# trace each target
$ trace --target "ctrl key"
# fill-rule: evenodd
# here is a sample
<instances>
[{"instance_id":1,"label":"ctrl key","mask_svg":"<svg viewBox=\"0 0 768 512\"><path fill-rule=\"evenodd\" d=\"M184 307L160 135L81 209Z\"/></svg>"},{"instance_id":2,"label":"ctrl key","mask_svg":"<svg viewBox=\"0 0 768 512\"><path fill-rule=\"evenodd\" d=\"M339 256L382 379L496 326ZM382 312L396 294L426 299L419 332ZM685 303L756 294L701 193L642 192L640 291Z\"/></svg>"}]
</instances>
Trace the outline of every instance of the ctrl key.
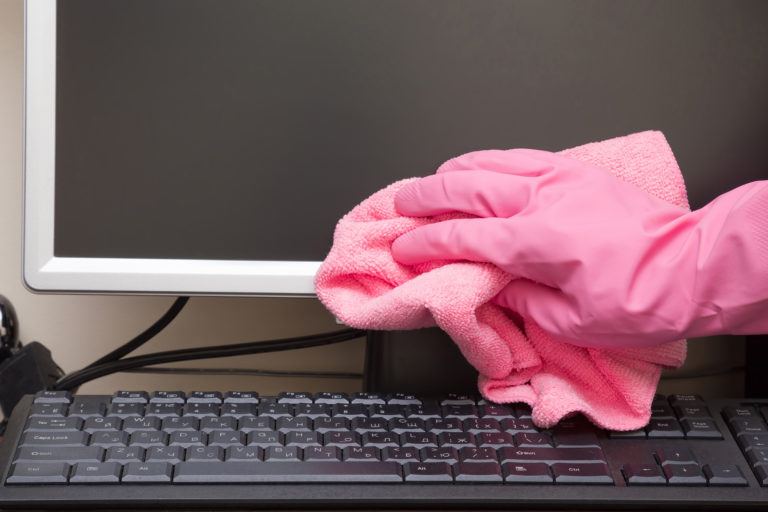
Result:
<instances>
[{"instance_id":1,"label":"ctrl key","mask_svg":"<svg viewBox=\"0 0 768 512\"><path fill-rule=\"evenodd\" d=\"M69 472L69 465L65 463L24 462L17 462L13 466L10 474L6 480L6 484L66 484Z\"/></svg>"}]
</instances>

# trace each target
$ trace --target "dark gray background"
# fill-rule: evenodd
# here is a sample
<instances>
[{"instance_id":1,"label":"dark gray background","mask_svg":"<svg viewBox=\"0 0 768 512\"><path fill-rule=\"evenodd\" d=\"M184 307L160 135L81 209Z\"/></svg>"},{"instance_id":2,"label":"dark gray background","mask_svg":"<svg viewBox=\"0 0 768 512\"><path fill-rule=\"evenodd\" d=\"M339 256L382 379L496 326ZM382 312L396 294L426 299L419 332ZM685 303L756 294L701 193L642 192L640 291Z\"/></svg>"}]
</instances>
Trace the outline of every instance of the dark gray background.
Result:
<instances>
[{"instance_id":1,"label":"dark gray background","mask_svg":"<svg viewBox=\"0 0 768 512\"><path fill-rule=\"evenodd\" d=\"M752 180L768 178L768 1L568 1L388 0L267 1L221 0L67 0L58 2L57 121L55 251L57 256L318 260L326 256L336 219L369 194L398 178L430 174L441 162L460 153L481 148L535 147L554 150L647 129L664 130L684 171L693 207L699 207L730 188Z\"/></svg>"}]
</instances>

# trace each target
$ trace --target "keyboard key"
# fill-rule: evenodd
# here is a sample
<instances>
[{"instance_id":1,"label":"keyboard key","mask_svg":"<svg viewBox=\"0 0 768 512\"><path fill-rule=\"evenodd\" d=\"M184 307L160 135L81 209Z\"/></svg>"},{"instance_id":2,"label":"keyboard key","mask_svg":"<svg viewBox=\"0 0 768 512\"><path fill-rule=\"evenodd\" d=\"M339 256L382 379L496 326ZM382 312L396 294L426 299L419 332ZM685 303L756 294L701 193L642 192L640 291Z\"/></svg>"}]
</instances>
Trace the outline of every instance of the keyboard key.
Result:
<instances>
[{"instance_id":1,"label":"keyboard key","mask_svg":"<svg viewBox=\"0 0 768 512\"><path fill-rule=\"evenodd\" d=\"M445 446L457 448L461 448L469 446L475 446L475 439L474 435L468 432L455 433L451 432L447 432L438 435L438 442L440 446Z\"/></svg>"},{"instance_id":2,"label":"keyboard key","mask_svg":"<svg viewBox=\"0 0 768 512\"><path fill-rule=\"evenodd\" d=\"M300 449L297 447L272 446L265 449L265 453L264 460L267 462L290 461L300 461Z\"/></svg>"},{"instance_id":3,"label":"keyboard key","mask_svg":"<svg viewBox=\"0 0 768 512\"><path fill-rule=\"evenodd\" d=\"M367 406L360 404L346 405L342 404L332 405L331 413L332 417L351 419L358 418L364 418L368 417L367 410L368 412Z\"/></svg>"},{"instance_id":4,"label":"keyboard key","mask_svg":"<svg viewBox=\"0 0 768 512\"><path fill-rule=\"evenodd\" d=\"M742 450L747 451L754 448L768 448L768 434L743 434L737 437L737 441Z\"/></svg>"},{"instance_id":5,"label":"keyboard key","mask_svg":"<svg viewBox=\"0 0 768 512\"><path fill-rule=\"evenodd\" d=\"M98 431L114 431L120 429L122 422L121 418L113 417L93 417L85 420L83 426L83 430L92 433Z\"/></svg>"},{"instance_id":6,"label":"keyboard key","mask_svg":"<svg viewBox=\"0 0 768 512\"><path fill-rule=\"evenodd\" d=\"M659 466L647 464L628 464L623 466L622 473L628 485L632 486L651 485L667 485L667 480Z\"/></svg>"},{"instance_id":7,"label":"keyboard key","mask_svg":"<svg viewBox=\"0 0 768 512\"><path fill-rule=\"evenodd\" d=\"M754 418L736 418L729 421L733 432L738 436L744 434L768 434L768 428L762 419Z\"/></svg>"},{"instance_id":8,"label":"keyboard key","mask_svg":"<svg viewBox=\"0 0 768 512\"><path fill-rule=\"evenodd\" d=\"M482 462L498 462L497 452L495 449L486 447L487 448L481 448L467 447L459 450L459 455L460 461L469 463Z\"/></svg>"},{"instance_id":9,"label":"keyboard key","mask_svg":"<svg viewBox=\"0 0 768 512\"><path fill-rule=\"evenodd\" d=\"M106 404L102 402L84 401L80 401L76 398L74 402L70 406L68 412L68 416L73 417L85 418L105 416L107 409Z\"/></svg>"},{"instance_id":10,"label":"keyboard key","mask_svg":"<svg viewBox=\"0 0 768 512\"><path fill-rule=\"evenodd\" d=\"M89 438L88 433L80 431L73 432L59 431L31 431L25 433L20 444L28 446L86 446Z\"/></svg>"},{"instance_id":11,"label":"keyboard key","mask_svg":"<svg viewBox=\"0 0 768 512\"><path fill-rule=\"evenodd\" d=\"M321 417L329 417L331 413L331 409L329 405L319 404L299 404L295 405L294 414L298 417L306 417L310 419L315 419Z\"/></svg>"},{"instance_id":12,"label":"keyboard key","mask_svg":"<svg viewBox=\"0 0 768 512\"><path fill-rule=\"evenodd\" d=\"M222 394L217 391L193 391L187 398L187 404L222 404Z\"/></svg>"},{"instance_id":13,"label":"keyboard key","mask_svg":"<svg viewBox=\"0 0 768 512\"><path fill-rule=\"evenodd\" d=\"M58 403L34 403L30 409L30 417L62 417L66 416L68 409L68 404Z\"/></svg>"},{"instance_id":14,"label":"keyboard key","mask_svg":"<svg viewBox=\"0 0 768 512\"><path fill-rule=\"evenodd\" d=\"M352 394L350 402L351 404L368 405L386 405L386 398L384 394L380 393L362 392Z\"/></svg>"},{"instance_id":15,"label":"keyboard key","mask_svg":"<svg viewBox=\"0 0 768 512\"><path fill-rule=\"evenodd\" d=\"M608 431L609 438L614 439L625 439L646 438L647 435L645 429L636 429L638 430L624 431Z\"/></svg>"},{"instance_id":16,"label":"keyboard key","mask_svg":"<svg viewBox=\"0 0 768 512\"><path fill-rule=\"evenodd\" d=\"M265 449L274 446L283 446L282 440L284 436L278 432L253 431L247 434L247 446L257 446Z\"/></svg>"},{"instance_id":17,"label":"keyboard key","mask_svg":"<svg viewBox=\"0 0 768 512\"><path fill-rule=\"evenodd\" d=\"M453 482L453 476L450 464L442 462L415 462L408 463L403 466L404 477L406 482Z\"/></svg>"},{"instance_id":18,"label":"keyboard key","mask_svg":"<svg viewBox=\"0 0 768 512\"><path fill-rule=\"evenodd\" d=\"M284 434L288 432L299 431L307 432L311 430L312 424L312 420L307 417L281 417L276 420L276 429Z\"/></svg>"},{"instance_id":19,"label":"keyboard key","mask_svg":"<svg viewBox=\"0 0 768 512\"><path fill-rule=\"evenodd\" d=\"M685 418L680 422L687 438L692 439L722 439L722 434L713 419L702 419L704 418L695 419Z\"/></svg>"},{"instance_id":20,"label":"keyboard key","mask_svg":"<svg viewBox=\"0 0 768 512\"><path fill-rule=\"evenodd\" d=\"M442 407L443 417L448 418L455 418L462 420L478 417L478 410L476 406L472 405L447 405Z\"/></svg>"},{"instance_id":21,"label":"keyboard key","mask_svg":"<svg viewBox=\"0 0 768 512\"><path fill-rule=\"evenodd\" d=\"M239 445L243 445L246 440L246 434L239 431L227 430L209 431L207 440L209 446L215 446L226 447Z\"/></svg>"},{"instance_id":22,"label":"keyboard key","mask_svg":"<svg viewBox=\"0 0 768 512\"><path fill-rule=\"evenodd\" d=\"M414 395L403 393L394 393L388 397L387 402L388 405L408 406L411 405L422 405L422 401L418 397Z\"/></svg>"},{"instance_id":23,"label":"keyboard key","mask_svg":"<svg viewBox=\"0 0 768 512\"><path fill-rule=\"evenodd\" d=\"M185 449L185 461L222 461L224 453L223 450L220 446L193 446Z\"/></svg>"},{"instance_id":24,"label":"keyboard key","mask_svg":"<svg viewBox=\"0 0 768 512\"><path fill-rule=\"evenodd\" d=\"M106 415L122 418L126 418L132 416L143 416L145 411L145 405L141 403L114 403L109 406L109 408Z\"/></svg>"},{"instance_id":25,"label":"keyboard key","mask_svg":"<svg viewBox=\"0 0 768 512\"><path fill-rule=\"evenodd\" d=\"M515 446L524 447L550 447L554 446L552 439L547 433L534 433L520 432L513 435Z\"/></svg>"},{"instance_id":26,"label":"keyboard key","mask_svg":"<svg viewBox=\"0 0 768 512\"><path fill-rule=\"evenodd\" d=\"M420 460L419 449L412 447L391 447L383 449L382 454L383 460L386 461L396 462L400 464L405 464L409 462L419 462Z\"/></svg>"},{"instance_id":27,"label":"keyboard key","mask_svg":"<svg viewBox=\"0 0 768 512\"><path fill-rule=\"evenodd\" d=\"M115 462L106 462L102 463L80 463L76 464L72 471L72 475L68 481L73 484L80 483L118 483L120 480L120 475L122 470L122 466Z\"/></svg>"},{"instance_id":28,"label":"keyboard key","mask_svg":"<svg viewBox=\"0 0 768 512\"><path fill-rule=\"evenodd\" d=\"M677 421L672 419L666 420L657 420L651 419L645 429L647 433L648 438L684 438L684 433L680 425Z\"/></svg>"},{"instance_id":29,"label":"keyboard key","mask_svg":"<svg viewBox=\"0 0 768 512\"><path fill-rule=\"evenodd\" d=\"M428 447L437 447L438 443L436 434L428 433L406 432L400 436L400 442L402 446L407 447L423 448ZM443 436L447 434L439 434Z\"/></svg>"},{"instance_id":30,"label":"keyboard key","mask_svg":"<svg viewBox=\"0 0 768 512\"><path fill-rule=\"evenodd\" d=\"M238 483L281 482L296 483L329 482L349 483L354 482L381 483L402 481L400 465L390 462L361 462L353 464L329 461L313 462L274 462L266 464L256 464L249 462L214 463L200 462L184 462L176 465L174 479L175 483Z\"/></svg>"},{"instance_id":31,"label":"keyboard key","mask_svg":"<svg viewBox=\"0 0 768 512\"><path fill-rule=\"evenodd\" d=\"M220 407L220 415L223 417L228 417L239 418L257 415L257 405L252 403L225 403Z\"/></svg>"},{"instance_id":32,"label":"keyboard key","mask_svg":"<svg viewBox=\"0 0 768 512\"><path fill-rule=\"evenodd\" d=\"M95 446L107 447L118 446L127 446L129 441L129 435L127 432L119 431L99 431L92 434L90 440L90 445Z\"/></svg>"},{"instance_id":33,"label":"keyboard key","mask_svg":"<svg viewBox=\"0 0 768 512\"><path fill-rule=\"evenodd\" d=\"M695 486L705 486L707 481L698 465L694 464L669 464L663 467L663 471L667 479L670 486L674 485Z\"/></svg>"},{"instance_id":34,"label":"keyboard key","mask_svg":"<svg viewBox=\"0 0 768 512\"><path fill-rule=\"evenodd\" d=\"M147 462L143 463L131 462L124 466L122 478L122 482L151 483L167 483L171 481L173 467L170 463L160 462Z\"/></svg>"},{"instance_id":35,"label":"keyboard key","mask_svg":"<svg viewBox=\"0 0 768 512\"><path fill-rule=\"evenodd\" d=\"M98 462L102 461L104 453L104 449L98 446L78 447L36 447L22 446L18 451L15 462L65 462L71 464L82 462Z\"/></svg>"},{"instance_id":36,"label":"keyboard key","mask_svg":"<svg viewBox=\"0 0 768 512\"><path fill-rule=\"evenodd\" d=\"M355 418L351 420L351 429L361 434L368 432L387 432L388 421L382 418L370 418L364 417L362 418Z\"/></svg>"},{"instance_id":37,"label":"keyboard key","mask_svg":"<svg viewBox=\"0 0 768 512\"><path fill-rule=\"evenodd\" d=\"M501 473L501 468L497 462L484 462L462 463L464 462L454 465L455 481L461 483L465 482L472 483L500 483L504 481Z\"/></svg>"},{"instance_id":38,"label":"keyboard key","mask_svg":"<svg viewBox=\"0 0 768 512\"><path fill-rule=\"evenodd\" d=\"M367 461L375 461L381 459L380 452L378 448L370 446L365 447L351 447L343 449L343 460L352 462Z\"/></svg>"},{"instance_id":39,"label":"keyboard key","mask_svg":"<svg viewBox=\"0 0 768 512\"><path fill-rule=\"evenodd\" d=\"M285 434L285 442L286 446L296 446L300 447L317 446L321 445L322 436L319 432L303 431L292 431Z\"/></svg>"},{"instance_id":40,"label":"keyboard key","mask_svg":"<svg viewBox=\"0 0 768 512\"><path fill-rule=\"evenodd\" d=\"M161 425L161 430L165 432L170 433L181 431L187 431L187 432L199 430L200 422L197 418L191 417L172 417L170 418L163 418Z\"/></svg>"},{"instance_id":41,"label":"keyboard key","mask_svg":"<svg viewBox=\"0 0 768 512\"><path fill-rule=\"evenodd\" d=\"M238 422L238 430L248 433L255 431L266 432L271 432L276 430L276 422L273 418L267 417L243 417Z\"/></svg>"},{"instance_id":42,"label":"keyboard key","mask_svg":"<svg viewBox=\"0 0 768 512\"><path fill-rule=\"evenodd\" d=\"M359 434L352 432L334 432L336 431L323 434L323 444L327 446L336 446L340 448L353 447L361 446L361 438Z\"/></svg>"},{"instance_id":43,"label":"keyboard key","mask_svg":"<svg viewBox=\"0 0 768 512\"><path fill-rule=\"evenodd\" d=\"M77 431L81 430L84 422L81 418L72 417L66 418L50 418L40 417L38 418L31 418L28 423L25 431Z\"/></svg>"},{"instance_id":44,"label":"keyboard key","mask_svg":"<svg viewBox=\"0 0 768 512\"><path fill-rule=\"evenodd\" d=\"M407 406L405 410L405 416L409 418L416 418L426 420L442 418L442 412L439 406L432 404L424 404L419 406Z\"/></svg>"},{"instance_id":45,"label":"keyboard key","mask_svg":"<svg viewBox=\"0 0 768 512\"><path fill-rule=\"evenodd\" d=\"M768 486L768 466L760 464L762 465L757 465L754 469L756 478L762 487Z\"/></svg>"},{"instance_id":46,"label":"keyboard key","mask_svg":"<svg viewBox=\"0 0 768 512\"><path fill-rule=\"evenodd\" d=\"M548 464L540 463L507 463L502 465L502 468L505 482L514 484L525 483L537 484L536 483L552 484L554 481Z\"/></svg>"},{"instance_id":47,"label":"keyboard key","mask_svg":"<svg viewBox=\"0 0 768 512\"><path fill-rule=\"evenodd\" d=\"M740 419L760 419L760 416L755 408L750 406L741 406L737 407L732 406L723 408L723 414L727 420Z\"/></svg>"},{"instance_id":48,"label":"keyboard key","mask_svg":"<svg viewBox=\"0 0 768 512\"><path fill-rule=\"evenodd\" d=\"M695 464L697 461L690 449L680 446L682 447L666 448L662 448L655 451L654 454L657 461L663 466L669 464Z\"/></svg>"},{"instance_id":49,"label":"keyboard key","mask_svg":"<svg viewBox=\"0 0 768 512\"><path fill-rule=\"evenodd\" d=\"M530 419L525 419L509 418L501 421L501 426L503 431L509 432L514 434L519 432L538 433L539 431Z\"/></svg>"},{"instance_id":50,"label":"keyboard key","mask_svg":"<svg viewBox=\"0 0 768 512\"><path fill-rule=\"evenodd\" d=\"M675 394L670 396L668 400L670 404L674 407L679 406L704 406L706 405L702 397L698 395Z\"/></svg>"},{"instance_id":51,"label":"keyboard key","mask_svg":"<svg viewBox=\"0 0 768 512\"><path fill-rule=\"evenodd\" d=\"M428 447L421 449L420 453L421 461L428 462L445 462L449 464L456 464L459 460L459 456L457 450L451 447Z\"/></svg>"},{"instance_id":52,"label":"keyboard key","mask_svg":"<svg viewBox=\"0 0 768 512\"><path fill-rule=\"evenodd\" d=\"M499 456L502 463L513 462L511 463L542 462L553 464L559 462L570 462L579 463L602 462L605 460L602 450L598 448L513 448L507 447L499 449Z\"/></svg>"},{"instance_id":53,"label":"keyboard key","mask_svg":"<svg viewBox=\"0 0 768 512\"><path fill-rule=\"evenodd\" d=\"M155 404L178 404L183 405L186 401L186 396L184 392L178 391L155 391L150 399L150 403Z\"/></svg>"},{"instance_id":54,"label":"keyboard key","mask_svg":"<svg viewBox=\"0 0 768 512\"><path fill-rule=\"evenodd\" d=\"M703 470L709 486L747 486L748 484L747 480L745 479L738 466L734 465L708 465L703 466Z\"/></svg>"},{"instance_id":55,"label":"keyboard key","mask_svg":"<svg viewBox=\"0 0 768 512\"><path fill-rule=\"evenodd\" d=\"M223 399L223 403L228 404L259 404L259 395L257 392L247 391L230 391L225 393Z\"/></svg>"},{"instance_id":56,"label":"keyboard key","mask_svg":"<svg viewBox=\"0 0 768 512\"><path fill-rule=\"evenodd\" d=\"M163 446L167 445L168 438L168 434L158 431L136 431L130 435L129 446L139 446L146 448L153 446ZM171 435L178 435L185 434L185 432L178 432Z\"/></svg>"},{"instance_id":57,"label":"keyboard key","mask_svg":"<svg viewBox=\"0 0 768 512\"><path fill-rule=\"evenodd\" d=\"M438 434L446 432L463 432L462 427L462 423L459 419L453 418L435 418L426 420L426 430L431 433Z\"/></svg>"},{"instance_id":58,"label":"keyboard key","mask_svg":"<svg viewBox=\"0 0 768 512\"><path fill-rule=\"evenodd\" d=\"M205 417L200 419L200 425L199 429L204 432L209 433L213 431L230 430L234 430L237 424L235 418L229 417Z\"/></svg>"},{"instance_id":59,"label":"keyboard key","mask_svg":"<svg viewBox=\"0 0 768 512\"><path fill-rule=\"evenodd\" d=\"M321 392L316 395L315 400L315 404L335 405L338 404L349 404L349 398L347 394L341 393Z\"/></svg>"},{"instance_id":60,"label":"keyboard key","mask_svg":"<svg viewBox=\"0 0 768 512\"><path fill-rule=\"evenodd\" d=\"M668 403L664 402L657 402L652 404L651 409L651 415L652 419L676 419L676 415L672 408Z\"/></svg>"},{"instance_id":61,"label":"keyboard key","mask_svg":"<svg viewBox=\"0 0 768 512\"><path fill-rule=\"evenodd\" d=\"M72 396L70 392L66 391L40 391L35 394L34 403L61 404L69 404L72 400Z\"/></svg>"},{"instance_id":62,"label":"keyboard key","mask_svg":"<svg viewBox=\"0 0 768 512\"><path fill-rule=\"evenodd\" d=\"M188 403L183 407L183 416L200 418L212 416L219 416L220 410L220 405L217 403L202 402L198 403Z\"/></svg>"},{"instance_id":63,"label":"keyboard key","mask_svg":"<svg viewBox=\"0 0 768 512\"><path fill-rule=\"evenodd\" d=\"M389 432L369 432L362 435L362 442L364 446L372 446L381 449L389 447L399 447L399 437L397 434Z\"/></svg>"},{"instance_id":64,"label":"keyboard key","mask_svg":"<svg viewBox=\"0 0 768 512\"><path fill-rule=\"evenodd\" d=\"M167 462L175 464L184 460L184 449L179 446L170 446L166 447L157 446L148 448L146 454L146 462Z\"/></svg>"},{"instance_id":65,"label":"keyboard key","mask_svg":"<svg viewBox=\"0 0 768 512\"><path fill-rule=\"evenodd\" d=\"M122 430L129 433L140 431L159 431L161 424L160 418L154 417L128 417L123 420Z\"/></svg>"},{"instance_id":66,"label":"keyboard key","mask_svg":"<svg viewBox=\"0 0 768 512\"><path fill-rule=\"evenodd\" d=\"M311 393L305 392L283 392L278 394L278 404L313 404L313 399Z\"/></svg>"},{"instance_id":67,"label":"keyboard key","mask_svg":"<svg viewBox=\"0 0 768 512\"><path fill-rule=\"evenodd\" d=\"M377 418L386 420L390 420L394 418L403 418L405 414L404 408L396 405L375 405L369 406L368 415L372 418Z\"/></svg>"},{"instance_id":68,"label":"keyboard key","mask_svg":"<svg viewBox=\"0 0 768 512\"><path fill-rule=\"evenodd\" d=\"M614 482L608 471L607 465L599 463L591 463L587 464L579 463L556 463L551 465L551 468L556 484L613 484Z\"/></svg>"},{"instance_id":69,"label":"keyboard key","mask_svg":"<svg viewBox=\"0 0 768 512\"><path fill-rule=\"evenodd\" d=\"M485 432L501 432L501 426L499 422L492 418L473 418L463 421L463 429L465 432L469 432L473 434L477 434Z\"/></svg>"},{"instance_id":70,"label":"keyboard key","mask_svg":"<svg viewBox=\"0 0 768 512\"><path fill-rule=\"evenodd\" d=\"M674 407L674 409L679 418L709 418L712 416L710 411L708 407L704 406L696 405L691 405L689 406L678 406Z\"/></svg>"},{"instance_id":71,"label":"keyboard key","mask_svg":"<svg viewBox=\"0 0 768 512\"><path fill-rule=\"evenodd\" d=\"M394 433L399 434L407 432L425 432L426 428L425 423L423 420L415 418L394 418L388 422L388 430Z\"/></svg>"},{"instance_id":72,"label":"keyboard key","mask_svg":"<svg viewBox=\"0 0 768 512\"><path fill-rule=\"evenodd\" d=\"M6 480L6 484L66 484L69 472L69 465L62 463L30 462L18 462L13 465L10 474Z\"/></svg>"},{"instance_id":73,"label":"keyboard key","mask_svg":"<svg viewBox=\"0 0 768 512\"><path fill-rule=\"evenodd\" d=\"M146 404L149 400L149 396L147 392L143 391L117 391L113 396L111 400L112 404Z\"/></svg>"},{"instance_id":74,"label":"keyboard key","mask_svg":"<svg viewBox=\"0 0 768 512\"><path fill-rule=\"evenodd\" d=\"M512 408L508 406L495 404L486 404L479 407L480 418L490 418L498 420L501 420L514 417L514 412Z\"/></svg>"},{"instance_id":75,"label":"keyboard key","mask_svg":"<svg viewBox=\"0 0 768 512\"><path fill-rule=\"evenodd\" d=\"M481 433L476 436L476 443L478 447L487 447L496 449L507 446L510 447L514 446L513 435L507 432L502 433Z\"/></svg>"},{"instance_id":76,"label":"keyboard key","mask_svg":"<svg viewBox=\"0 0 768 512\"><path fill-rule=\"evenodd\" d=\"M768 448L756 448L746 452L747 458L752 466L758 465L759 464L768 465Z\"/></svg>"},{"instance_id":77,"label":"keyboard key","mask_svg":"<svg viewBox=\"0 0 768 512\"><path fill-rule=\"evenodd\" d=\"M467 405L473 406L477 404L477 401L475 396L463 394L449 393L444 399L440 401L440 406Z\"/></svg>"},{"instance_id":78,"label":"keyboard key","mask_svg":"<svg viewBox=\"0 0 768 512\"><path fill-rule=\"evenodd\" d=\"M108 461L112 461L124 463L131 462L141 462L144 460L145 450L138 446L133 446L129 447L114 447L108 448L105 460Z\"/></svg>"},{"instance_id":79,"label":"keyboard key","mask_svg":"<svg viewBox=\"0 0 768 512\"><path fill-rule=\"evenodd\" d=\"M348 431L350 427L350 422L346 418L336 417L328 418L330 417L323 417L313 420L313 430L322 434L333 431Z\"/></svg>"},{"instance_id":80,"label":"keyboard key","mask_svg":"<svg viewBox=\"0 0 768 512\"><path fill-rule=\"evenodd\" d=\"M231 446L225 450L225 461L247 461L258 462L263 460L263 451L260 447L252 446Z\"/></svg>"},{"instance_id":81,"label":"keyboard key","mask_svg":"<svg viewBox=\"0 0 768 512\"><path fill-rule=\"evenodd\" d=\"M146 416L159 417L157 418L176 417L183 415L183 407L181 404L169 403L150 403L146 409Z\"/></svg>"},{"instance_id":82,"label":"keyboard key","mask_svg":"<svg viewBox=\"0 0 768 512\"><path fill-rule=\"evenodd\" d=\"M308 447L303 450L303 461L341 461L342 457L341 451L338 447L326 446L311 446L313 447Z\"/></svg>"}]
</instances>

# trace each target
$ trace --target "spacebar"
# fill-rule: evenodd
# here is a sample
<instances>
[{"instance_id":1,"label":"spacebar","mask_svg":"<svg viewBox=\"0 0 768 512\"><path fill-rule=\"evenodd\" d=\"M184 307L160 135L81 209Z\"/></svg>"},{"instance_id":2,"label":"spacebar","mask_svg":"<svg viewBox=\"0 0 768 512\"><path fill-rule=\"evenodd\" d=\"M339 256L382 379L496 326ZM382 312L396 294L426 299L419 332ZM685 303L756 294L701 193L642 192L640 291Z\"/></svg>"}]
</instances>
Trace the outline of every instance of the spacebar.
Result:
<instances>
[{"instance_id":1,"label":"spacebar","mask_svg":"<svg viewBox=\"0 0 768 512\"><path fill-rule=\"evenodd\" d=\"M393 462L252 462L182 462L175 464L173 483L284 483L337 482L341 483L360 482L376 483L393 482L402 482L400 464Z\"/></svg>"}]
</instances>

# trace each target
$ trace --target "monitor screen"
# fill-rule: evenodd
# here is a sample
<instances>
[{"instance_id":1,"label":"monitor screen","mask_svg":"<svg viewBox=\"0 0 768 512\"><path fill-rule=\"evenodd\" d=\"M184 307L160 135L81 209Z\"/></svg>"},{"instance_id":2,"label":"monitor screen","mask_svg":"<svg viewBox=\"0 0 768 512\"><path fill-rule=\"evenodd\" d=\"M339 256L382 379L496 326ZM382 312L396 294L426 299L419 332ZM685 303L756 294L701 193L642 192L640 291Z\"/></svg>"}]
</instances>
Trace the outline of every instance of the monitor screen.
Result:
<instances>
[{"instance_id":1,"label":"monitor screen","mask_svg":"<svg viewBox=\"0 0 768 512\"><path fill-rule=\"evenodd\" d=\"M459 0L331 0L314 2L297 0L44 0L29 3L27 26L27 188L26 277L31 287L43 290L274 294L312 294L312 273L330 248L335 222L363 198L397 179L432 173L440 163L463 152L485 148L534 147L554 150L646 129L665 130L686 174L697 173L689 185L695 207L753 173L754 155L763 150L768 70L749 63L742 44L711 46L719 36L704 24L672 26L664 21L685 14L688 3L614 5L614 17L595 16L602 3L543 3ZM760 42L766 32L756 24L702 3L696 9L725 27L737 22L744 41ZM742 132L753 133L737 145L732 138Z\"/></svg>"}]
</instances>

